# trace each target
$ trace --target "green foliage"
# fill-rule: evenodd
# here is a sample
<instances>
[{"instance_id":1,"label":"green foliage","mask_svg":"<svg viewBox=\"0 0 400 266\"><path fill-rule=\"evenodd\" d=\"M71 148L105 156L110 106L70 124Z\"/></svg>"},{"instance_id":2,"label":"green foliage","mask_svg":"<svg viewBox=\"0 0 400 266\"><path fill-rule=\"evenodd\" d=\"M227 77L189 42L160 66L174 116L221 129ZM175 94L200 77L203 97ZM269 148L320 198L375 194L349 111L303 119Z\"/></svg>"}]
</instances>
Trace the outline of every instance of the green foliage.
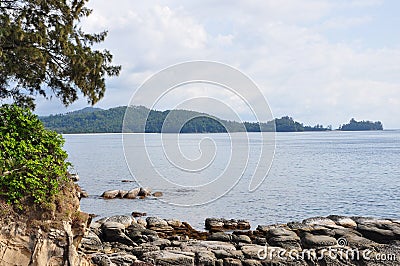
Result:
<instances>
[{"instance_id":1,"label":"green foliage","mask_svg":"<svg viewBox=\"0 0 400 266\"><path fill-rule=\"evenodd\" d=\"M286 116L279 119L275 119L276 127L276 131L281 132L293 132L304 131L304 129L303 124L301 124L298 122L294 121L292 117L291 117Z\"/></svg>"},{"instance_id":2,"label":"green foliage","mask_svg":"<svg viewBox=\"0 0 400 266\"><path fill-rule=\"evenodd\" d=\"M51 95L55 95L66 105L76 101L79 89L87 99L89 103L94 104L105 95L105 75L114 76L119 74L120 66L111 66L112 56L108 50L101 51L92 49L93 45L104 41L107 34L105 31L98 34L89 34L82 31L79 25L81 19L90 15L91 11L84 6L88 0L69 0L65 1L53 0L40 1L36 0L12 0L8 1L0 1L0 99L13 97L14 103L34 109L33 95L40 94L47 98Z\"/></svg>"},{"instance_id":3,"label":"green foliage","mask_svg":"<svg viewBox=\"0 0 400 266\"><path fill-rule=\"evenodd\" d=\"M164 111L150 110L142 106L133 106L128 108L124 106L104 110L90 107L77 111L65 114L53 115L45 117L40 117L45 126L60 133L120 133L122 129L122 125L125 113L127 112L125 127L126 132L143 132L143 125L145 125L145 133L208 133L241 132L245 131L250 132L268 132L275 131L275 126L277 132L316 131L322 131L331 130L331 127L325 128L321 125L312 126L304 126L292 118L287 116L264 123L244 122L243 124L235 121L228 121L202 113L185 110L170 110Z\"/></svg>"},{"instance_id":4,"label":"green foliage","mask_svg":"<svg viewBox=\"0 0 400 266\"><path fill-rule=\"evenodd\" d=\"M50 203L54 195L59 191L61 183L67 179L67 168L70 164L65 161L67 158L67 153L62 148L64 141L62 136L52 131L46 130L39 119L27 109L23 109L14 105L4 105L0 107L0 196L9 202L17 206L21 207L19 203L24 199L32 199L34 203L41 204Z\"/></svg>"},{"instance_id":5,"label":"green foliage","mask_svg":"<svg viewBox=\"0 0 400 266\"><path fill-rule=\"evenodd\" d=\"M356 121L353 117L348 124L343 124L340 128L339 126L339 130L346 131L356 131L375 130L383 130L383 126L381 122L379 121L375 122L367 121Z\"/></svg>"}]
</instances>

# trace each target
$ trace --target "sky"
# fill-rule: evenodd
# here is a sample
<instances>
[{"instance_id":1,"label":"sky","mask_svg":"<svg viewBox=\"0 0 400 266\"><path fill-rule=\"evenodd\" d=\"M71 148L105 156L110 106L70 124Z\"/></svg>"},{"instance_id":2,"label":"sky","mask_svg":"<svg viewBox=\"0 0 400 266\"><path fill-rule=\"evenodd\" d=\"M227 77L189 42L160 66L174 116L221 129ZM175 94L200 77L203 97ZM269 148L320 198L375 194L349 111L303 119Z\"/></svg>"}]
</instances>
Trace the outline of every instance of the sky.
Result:
<instances>
[{"instance_id":1,"label":"sky","mask_svg":"<svg viewBox=\"0 0 400 266\"><path fill-rule=\"evenodd\" d=\"M335 128L351 119L381 121L386 129L400 129L400 28L400 1L368 0L267 0L173 1L92 0L87 4L94 12L81 22L83 29L88 32L108 31L108 38L95 49L109 49L114 56L114 63L122 65L122 71L119 77L108 78L106 95L94 107L109 108L128 104L135 91L149 78L160 70L179 63L194 60L208 60L227 64L239 70L252 79L268 102L274 117L289 116L308 125L322 124L331 125ZM38 97L36 113L40 115L63 113L89 106L83 97L66 109L57 99L48 100ZM214 97L212 88L201 87L197 89L192 86L170 96L159 109L171 109L182 95L188 98L196 96L199 90ZM232 108L240 106L233 97L229 103ZM224 118L224 113L216 114Z\"/></svg>"}]
</instances>

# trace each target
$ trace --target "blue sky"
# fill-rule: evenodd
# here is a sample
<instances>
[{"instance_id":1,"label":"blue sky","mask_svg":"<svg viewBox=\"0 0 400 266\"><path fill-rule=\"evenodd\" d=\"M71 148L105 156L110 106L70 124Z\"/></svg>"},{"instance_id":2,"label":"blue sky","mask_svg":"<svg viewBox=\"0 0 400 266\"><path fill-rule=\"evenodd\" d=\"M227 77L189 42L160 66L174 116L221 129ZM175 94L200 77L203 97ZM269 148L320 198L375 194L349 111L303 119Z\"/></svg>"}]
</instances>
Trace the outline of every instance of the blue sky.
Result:
<instances>
[{"instance_id":1,"label":"blue sky","mask_svg":"<svg viewBox=\"0 0 400 266\"><path fill-rule=\"evenodd\" d=\"M258 85L276 117L288 115L307 124L331 124L336 127L353 117L358 119L381 120L386 128L400 128L400 28L400 1L367 0L327 1L296 0L202 1L123 1L91 0L88 5L94 10L91 16L81 23L86 31L97 32L108 28L109 36L100 48L107 48L114 54L115 63L122 65L123 69L119 77L107 80L108 88L104 98L95 107L106 108L128 104L130 97L145 80L158 71L173 64L193 60L211 60L234 66L253 79ZM41 115L52 113L61 113L86 107L87 103L83 98L65 109L56 98L49 101L38 98L36 112ZM189 89L185 95L188 98L193 97L194 89ZM240 106L232 98L231 107ZM173 108L167 103L161 108Z\"/></svg>"}]
</instances>

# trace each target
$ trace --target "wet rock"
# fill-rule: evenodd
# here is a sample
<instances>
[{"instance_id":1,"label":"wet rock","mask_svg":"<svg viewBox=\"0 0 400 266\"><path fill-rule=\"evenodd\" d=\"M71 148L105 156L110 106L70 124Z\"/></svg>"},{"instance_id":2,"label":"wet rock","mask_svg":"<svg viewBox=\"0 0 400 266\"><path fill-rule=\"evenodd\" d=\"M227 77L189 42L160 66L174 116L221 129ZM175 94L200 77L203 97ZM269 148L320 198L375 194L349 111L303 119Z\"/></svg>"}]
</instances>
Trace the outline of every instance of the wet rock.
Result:
<instances>
[{"instance_id":1,"label":"wet rock","mask_svg":"<svg viewBox=\"0 0 400 266\"><path fill-rule=\"evenodd\" d=\"M161 192L157 192L159 191L152 193L152 196L157 197L162 197L163 195L163 193Z\"/></svg>"},{"instance_id":2,"label":"wet rock","mask_svg":"<svg viewBox=\"0 0 400 266\"><path fill-rule=\"evenodd\" d=\"M100 196L106 199L113 199L117 197L119 193L119 190L110 190L103 192L104 193Z\"/></svg>"},{"instance_id":3,"label":"wet rock","mask_svg":"<svg viewBox=\"0 0 400 266\"><path fill-rule=\"evenodd\" d=\"M334 238L329 236L319 235L313 235L307 232L301 240L302 243L305 248L313 248L329 246L333 246L337 245L337 240Z\"/></svg>"}]
</instances>

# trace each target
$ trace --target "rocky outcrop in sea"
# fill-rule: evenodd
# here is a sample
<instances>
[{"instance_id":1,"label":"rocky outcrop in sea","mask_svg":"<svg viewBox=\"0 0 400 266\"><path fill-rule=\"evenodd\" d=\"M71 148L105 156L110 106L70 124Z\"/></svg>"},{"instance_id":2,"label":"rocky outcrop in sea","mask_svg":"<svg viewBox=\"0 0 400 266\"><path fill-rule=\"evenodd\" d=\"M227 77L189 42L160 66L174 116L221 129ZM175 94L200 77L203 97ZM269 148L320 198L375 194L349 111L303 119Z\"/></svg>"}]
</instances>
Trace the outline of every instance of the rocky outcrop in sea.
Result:
<instances>
[{"instance_id":1,"label":"rocky outcrop in sea","mask_svg":"<svg viewBox=\"0 0 400 266\"><path fill-rule=\"evenodd\" d=\"M339 216L317 217L306 219L300 222L290 222L286 224L258 225L255 230L251 230L250 223L244 220L209 218L205 221L205 231L198 231L185 222L175 219L164 219L156 217L137 218L121 215L101 219L92 223L86 236L82 239L79 251L85 254L91 260L94 265L112 265L117 266L140 265L193 265L228 266L289 265L400 265L400 221L391 219L379 219L363 217L351 217Z\"/></svg>"}]
</instances>

